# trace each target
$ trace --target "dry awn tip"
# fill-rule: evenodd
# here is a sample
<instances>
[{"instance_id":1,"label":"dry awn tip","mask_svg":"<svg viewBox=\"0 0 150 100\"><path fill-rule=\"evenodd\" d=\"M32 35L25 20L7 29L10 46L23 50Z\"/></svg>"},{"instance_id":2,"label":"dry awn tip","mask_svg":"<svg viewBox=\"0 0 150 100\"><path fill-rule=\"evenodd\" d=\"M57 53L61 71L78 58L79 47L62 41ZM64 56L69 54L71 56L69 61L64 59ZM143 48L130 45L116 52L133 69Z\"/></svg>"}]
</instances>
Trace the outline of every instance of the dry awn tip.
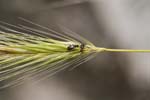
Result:
<instances>
[{"instance_id":1,"label":"dry awn tip","mask_svg":"<svg viewBox=\"0 0 150 100\"><path fill-rule=\"evenodd\" d=\"M23 21L37 28L33 28L23 25L17 25L19 26L14 25L4 22L0 22L1 23L0 28L1 29L0 34L0 85L2 85L2 88L8 87L20 84L25 80L29 78L38 78L38 81L40 76L40 80L48 77L60 71L65 69L70 66L74 67L80 65L80 64L85 62L92 58L99 53L106 52L150 52L150 50L136 50L116 49L112 49L97 47L95 46L90 42L84 38L66 29L64 33L59 33L46 27L40 26L42 25L37 24L25 19L21 18L19 18Z\"/></svg>"}]
</instances>

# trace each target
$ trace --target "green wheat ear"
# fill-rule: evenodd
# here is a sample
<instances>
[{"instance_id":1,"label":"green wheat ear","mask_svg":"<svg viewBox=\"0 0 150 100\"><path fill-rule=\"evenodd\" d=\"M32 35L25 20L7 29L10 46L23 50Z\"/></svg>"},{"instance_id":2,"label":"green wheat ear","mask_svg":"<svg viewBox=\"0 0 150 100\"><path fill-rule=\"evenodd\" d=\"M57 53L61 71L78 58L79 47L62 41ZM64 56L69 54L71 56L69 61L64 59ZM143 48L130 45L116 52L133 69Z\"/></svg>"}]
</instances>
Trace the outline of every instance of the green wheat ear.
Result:
<instances>
[{"instance_id":1,"label":"green wheat ear","mask_svg":"<svg viewBox=\"0 0 150 100\"><path fill-rule=\"evenodd\" d=\"M95 46L90 42L82 37L72 32L65 29L65 32L68 32L62 34L48 28L32 22L28 20L21 18L19 18L23 21L33 25L41 29L42 30L34 29L32 28L27 26L21 25L17 26L3 22L2 21L0 27L3 31L0 32L0 82L4 84L2 87L3 88L20 84L21 83L25 80L32 77L33 78L40 78L39 80L46 78L60 71L65 69L70 66L74 67L79 65L82 63L87 61L92 58L96 55L101 52L150 52L150 50L138 50L116 49L112 49L97 47ZM46 32L44 31L48 31L48 33Z\"/></svg>"}]
</instances>

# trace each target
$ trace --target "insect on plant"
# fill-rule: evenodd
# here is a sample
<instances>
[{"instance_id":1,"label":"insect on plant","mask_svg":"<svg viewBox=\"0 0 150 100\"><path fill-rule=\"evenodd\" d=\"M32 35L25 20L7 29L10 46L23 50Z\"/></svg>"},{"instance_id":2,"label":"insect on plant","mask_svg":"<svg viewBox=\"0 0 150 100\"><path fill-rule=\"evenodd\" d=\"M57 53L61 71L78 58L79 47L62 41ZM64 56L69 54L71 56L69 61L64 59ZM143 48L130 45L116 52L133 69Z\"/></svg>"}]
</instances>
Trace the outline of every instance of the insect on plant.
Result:
<instances>
[{"instance_id":1,"label":"insect on plant","mask_svg":"<svg viewBox=\"0 0 150 100\"><path fill-rule=\"evenodd\" d=\"M3 87L2 88L8 87L20 84L26 79L30 78L28 77L36 78L40 77L41 79L40 80L48 77L60 71L65 69L70 66L76 67L77 66L89 60L95 56L99 53L106 52L150 52L150 50L138 50L116 49L111 49L99 47L97 47L89 41L75 33L72 32L71 34L67 32L60 33L48 28L32 22L28 20L21 18L19 18L23 21L39 28L46 31L42 31L39 29L33 28L23 25L15 25L4 22L1 21L0 30L1 28L0 35L0 83L5 84L1 86Z\"/></svg>"}]
</instances>

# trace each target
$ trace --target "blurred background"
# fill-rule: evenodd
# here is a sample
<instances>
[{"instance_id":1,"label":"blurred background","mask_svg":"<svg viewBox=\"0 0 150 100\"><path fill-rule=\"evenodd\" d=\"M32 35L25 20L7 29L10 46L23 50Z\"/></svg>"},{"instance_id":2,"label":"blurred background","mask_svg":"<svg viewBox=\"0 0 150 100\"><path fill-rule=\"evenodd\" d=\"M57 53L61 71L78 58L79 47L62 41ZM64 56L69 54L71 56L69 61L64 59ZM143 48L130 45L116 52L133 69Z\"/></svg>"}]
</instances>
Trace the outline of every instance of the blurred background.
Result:
<instances>
[{"instance_id":1,"label":"blurred background","mask_svg":"<svg viewBox=\"0 0 150 100\"><path fill-rule=\"evenodd\" d=\"M0 0L0 20L5 21L11 23L18 23L17 17L22 17L30 20L53 29L60 29L59 25L62 25L86 38L95 44L96 46L112 48L123 48L146 49L150 49L150 44L149 46L150 38L150 18L149 20L150 14L150 0ZM146 53L102 53L93 59L89 61L70 71L66 70L55 75L50 78L39 83L31 86L31 81L17 87L9 89L7 88L0 91L0 100L150 100L150 54Z\"/></svg>"}]
</instances>

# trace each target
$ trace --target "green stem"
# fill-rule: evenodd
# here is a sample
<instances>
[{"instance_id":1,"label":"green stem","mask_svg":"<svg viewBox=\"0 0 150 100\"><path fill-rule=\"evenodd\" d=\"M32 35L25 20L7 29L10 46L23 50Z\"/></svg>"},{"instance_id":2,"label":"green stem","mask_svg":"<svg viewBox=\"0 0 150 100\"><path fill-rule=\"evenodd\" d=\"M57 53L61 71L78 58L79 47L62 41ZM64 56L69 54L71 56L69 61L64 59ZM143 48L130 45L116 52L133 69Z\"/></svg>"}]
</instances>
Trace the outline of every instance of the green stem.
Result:
<instances>
[{"instance_id":1,"label":"green stem","mask_svg":"<svg viewBox=\"0 0 150 100\"><path fill-rule=\"evenodd\" d=\"M150 53L150 50L146 50L134 49L117 49L103 48L98 48L96 49L100 52L104 51L109 52L126 52L131 53L136 52L139 53L137 52L142 53Z\"/></svg>"}]
</instances>

